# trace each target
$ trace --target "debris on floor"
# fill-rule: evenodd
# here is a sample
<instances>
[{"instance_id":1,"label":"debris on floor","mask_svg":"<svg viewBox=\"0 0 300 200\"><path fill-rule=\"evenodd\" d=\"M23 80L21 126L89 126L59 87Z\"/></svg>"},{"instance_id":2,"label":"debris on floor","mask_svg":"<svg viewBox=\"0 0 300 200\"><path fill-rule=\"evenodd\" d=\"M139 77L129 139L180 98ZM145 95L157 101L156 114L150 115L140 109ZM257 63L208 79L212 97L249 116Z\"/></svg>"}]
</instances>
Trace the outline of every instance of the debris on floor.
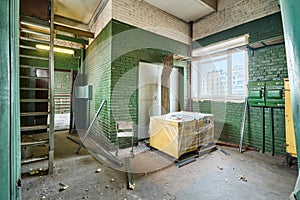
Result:
<instances>
[{"instance_id":1,"label":"debris on floor","mask_svg":"<svg viewBox=\"0 0 300 200\"><path fill-rule=\"evenodd\" d=\"M96 170L95 173L97 173L101 172L101 168L100 168Z\"/></svg>"},{"instance_id":2,"label":"debris on floor","mask_svg":"<svg viewBox=\"0 0 300 200\"><path fill-rule=\"evenodd\" d=\"M61 192L67 189L68 189L69 186L63 183L59 183L59 184L61 187L60 186L59 192Z\"/></svg>"},{"instance_id":3,"label":"debris on floor","mask_svg":"<svg viewBox=\"0 0 300 200\"><path fill-rule=\"evenodd\" d=\"M244 180L242 181L247 182L247 180L245 176L246 175L239 175L238 178L240 180Z\"/></svg>"},{"instance_id":4,"label":"debris on floor","mask_svg":"<svg viewBox=\"0 0 300 200\"><path fill-rule=\"evenodd\" d=\"M229 156L231 154L229 152L221 148L220 151L226 155Z\"/></svg>"}]
</instances>

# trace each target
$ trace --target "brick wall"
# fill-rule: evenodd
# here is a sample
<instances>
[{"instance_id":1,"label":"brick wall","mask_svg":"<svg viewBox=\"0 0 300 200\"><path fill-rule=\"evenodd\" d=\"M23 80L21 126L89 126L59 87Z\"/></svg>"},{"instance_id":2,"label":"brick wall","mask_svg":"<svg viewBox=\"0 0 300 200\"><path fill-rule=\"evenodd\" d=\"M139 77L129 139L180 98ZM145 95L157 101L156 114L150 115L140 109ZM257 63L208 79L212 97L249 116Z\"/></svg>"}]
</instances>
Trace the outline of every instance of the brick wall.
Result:
<instances>
[{"instance_id":1,"label":"brick wall","mask_svg":"<svg viewBox=\"0 0 300 200\"><path fill-rule=\"evenodd\" d=\"M106 5L103 10L97 18L95 22L91 24L90 25L90 29L94 34L96 38L100 32L105 28L107 24L111 21L112 17L112 0L109 0L107 4ZM94 39L90 39L90 44L93 40Z\"/></svg>"},{"instance_id":2,"label":"brick wall","mask_svg":"<svg viewBox=\"0 0 300 200\"><path fill-rule=\"evenodd\" d=\"M121 56L113 61L111 65L112 66L111 87L111 107L113 122L118 121L131 121L135 124L135 128L138 123L138 73L139 59L125 56ZM127 138L119 141L121 147L127 146L131 146L131 139Z\"/></svg>"},{"instance_id":3,"label":"brick wall","mask_svg":"<svg viewBox=\"0 0 300 200\"><path fill-rule=\"evenodd\" d=\"M216 139L231 143L239 143L243 109L244 103L205 101L193 101L193 111L213 113L215 116L215 123ZM285 50L284 44L280 44L255 50L248 50L248 73L249 82L256 81L281 80L284 78L288 77ZM197 42L207 45L211 42L216 42L224 40L231 36L237 36L242 34L249 33L251 41L254 42L269 38L278 36L283 34L280 14L275 14L247 23L205 38ZM265 108L265 113L264 117L265 123L263 127L263 108L257 107L250 107L247 117L245 127L243 144L248 146L256 148L262 151L263 139L263 128L265 131L265 143L266 152L270 153L272 149L270 127L270 108ZM273 113L274 123L275 149L275 154L285 154L285 131L284 108L275 108ZM230 32L231 35L225 34Z\"/></svg>"},{"instance_id":4,"label":"brick wall","mask_svg":"<svg viewBox=\"0 0 300 200\"><path fill-rule=\"evenodd\" d=\"M190 29L188 23L185 22L153 6L142 0L113 0L112 7L113 19L129 24L133 26L138 27L157 34L188 44L189 42Z\"/></svg>"},{"instance_id":5,"label":"brick wall","mask_svg":"<svg viewBox=\"0 0 300 200\"><path fill-rule=\"evenodd\" d=\"M152 63L158 63L162 64L164 56L176 53L182 55L188 55L188 45L153 33L113 19L112 25L113 23L112 60L111 80L112 94L111 98L112 114L113 120L127 120L132 121L138 126L138 71L139 63L140 61ZM184 62L176 62L176 66L186 67L188 63ZM130 144L130 140L121 140L121 146L125 146ZM187 82L183 84L188 88Z\"/></svg>"},{"instance_id":6,"label":"brick wall","mask_svg":"<svg viewBox=\"0 0 300 200\"><path fill-rule=\"evenodd\" d=\"M237 0L239 1L233 0L225 0L221 1L218 1L218 5L217 12L210 15L201 19L194 23L193 28L193 38L194 40L208 36L242 24L261 18L266 16L280 11L280 10L275 0Z\"/></svg>"},{"instance_id":7,"label":"brick wall","mask_svg":"<svg viewBox=\"0 0 300 200\"><path fill-rule=\"evenodd\" d=\"M112 27L112 23L108 23L102 31L89 46L86 51L85 63L86 79L88 85L92 85L92 99L89 103L89 109L88 113L91 121L93 119L100 105L103 100L108 100L102 111L94 127L94 135L101 134L106 135L111 140L111 136L110 134L112 129L111 120L111 100L110 102L111 95L110 91L111 85L111 41Z\"/></svg>"},{"instance_id":8,"label":"brick wall","mask_svg":"<svg viewBox=\"0 0 300 200\"><path fill-rule=\"evenodd\" d=\"M93 89L93 99L89 104L89 118L93 118L102 100L105 99L108 101L101 113L93 131L94 135L103 134L114 143L115 140L115 120L126 120L133 121L137 126L138 122L138 67L140 61L149 62L163 63L164 56L175 53L183 55L187 55L189 50L188 45L130 25L114 20L108 24L88 47L86 53L85 63L87 84L92 85ZM120 145L125 146L131 142L127 140L122 140ZM187 62L177 62L176 66L187 66ZM188 87L185 82L185 87Z\"/></svg>"}]
</instances>

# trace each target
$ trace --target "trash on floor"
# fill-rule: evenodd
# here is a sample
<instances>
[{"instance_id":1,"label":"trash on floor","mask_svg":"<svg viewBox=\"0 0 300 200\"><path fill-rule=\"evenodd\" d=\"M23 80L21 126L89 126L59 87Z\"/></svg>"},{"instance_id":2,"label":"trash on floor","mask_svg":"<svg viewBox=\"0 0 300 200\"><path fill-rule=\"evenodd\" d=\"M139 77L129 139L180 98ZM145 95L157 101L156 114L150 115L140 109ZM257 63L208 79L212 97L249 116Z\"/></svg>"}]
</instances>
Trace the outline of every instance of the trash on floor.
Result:
<instances>
[{"instance_id":1,"label":"trash on floor","mask_svg":"<svg viewBox=\"0 0 300 200\"><path fill-rule=\"evenodd\" d=\"M246 175L239 175L238 178L240 180L244 180L242 181L247 182L247 180L245 176Z\"/></svg>"},{"instance_id":2,"label":"trash on floor","mask_svg":"<svg viewBox=\"0 0 300 200\"><path fill-rule=\"evenodd\" d=\"M227 151L223 149L220 149L221 152L228 156L231 154Z\"/></svg>"},{"instance_id":3,"label":"trash on floor","mask_svg":"<svg viewBox=\"0 0 300 200\"><path fill-rule=\"evenodd\" d=\"M68 189L69 186L63 183L59 183L59 184L61 187L60 186L59 192L61 192L67 189Z\"/></svg>"}]
</instances>

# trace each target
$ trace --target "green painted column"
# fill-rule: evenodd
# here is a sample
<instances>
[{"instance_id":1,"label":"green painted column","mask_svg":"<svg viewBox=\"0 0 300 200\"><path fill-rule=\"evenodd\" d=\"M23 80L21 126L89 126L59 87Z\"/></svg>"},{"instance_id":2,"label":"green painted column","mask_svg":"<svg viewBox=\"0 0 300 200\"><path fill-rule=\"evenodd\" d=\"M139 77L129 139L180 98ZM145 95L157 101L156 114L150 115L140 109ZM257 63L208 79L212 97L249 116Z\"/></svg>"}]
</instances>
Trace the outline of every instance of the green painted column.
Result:
<instances>
[{"instance_id":1,"label":"green painted column","mask_svg":"<svg viewBox=\"0 0 300 200\"><path fill-rule=\"evenodd\" d=\"M10 150L10 109L8 109L10 106L10 86L9 73L10 69L9 40L9 28L9 2L5 0L1 0L0 3L1 4L0 11L0 46L0 109L1 113L0 118L0 153L0 186L0 199L7 200L5 199L10 199L10 153L9 148Z\"/></svg>"},{"instance_id":2,"label":"green painted column","mask_svg":"<svg viewBox=\"0 0 300 200\"><path fill-rule=\"evenodd\" d=\"M0 69L0 132L0 200L15 199L20 199L20 189L18 186L18 181L20 177L20 139L19 120L20 116L19 105L19 76L18 63L19 57L18 53L19 21L19 0L0 0Z\"/></svg>"},{"instance_id":3,"label":"green painted column","mask_svg":"<svg viewBox=\"0 0 300 200\"><path fill-rule=\"evenodd\" d=\"M281 10L283 23L285 43L289 78L291 90L291 96L293 112L294 127L296 140L297 151L298 161L300 160L300 123L299 125L300 117L300 92L299 94L300 88L300 25L299 27L300 14L299 10L300 6L300 0L279 0ZM299 200L300 198L300 175L298 178L295 188L294 193ZM298 171L300 171L300 165L298 165Z\"/></svg>"}]
</instances>

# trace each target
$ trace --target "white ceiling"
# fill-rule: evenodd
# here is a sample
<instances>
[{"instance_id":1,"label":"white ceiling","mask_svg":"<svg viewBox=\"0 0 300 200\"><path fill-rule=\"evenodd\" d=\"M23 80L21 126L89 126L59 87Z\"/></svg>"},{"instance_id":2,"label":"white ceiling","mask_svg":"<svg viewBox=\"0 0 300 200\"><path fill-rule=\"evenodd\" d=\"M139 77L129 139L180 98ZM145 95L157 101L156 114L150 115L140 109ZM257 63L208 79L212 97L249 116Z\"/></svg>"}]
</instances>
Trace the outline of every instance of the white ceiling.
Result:
<instances>
[{"instance_id":1,"label":"white ceiling","mask_svg":"<svg viewBox=\"0 0 300 200\"><path fill-rule=\"evenodd\" d=\"M91 19L93 15L96 11L98 7L102 0L54 0L54 11L55 15L61 16L70 19L80 22L84 24L88 24Z\"/></svg>"},{"instance_id":2,"label":"white ceiling","mask_svg":"<svg viewBox=\"0 0 300 200\"><path fill-rule=\"evenodd\" d=\"M145 1L154 6L179 18L187 22L194 21L195 21L211 13L216 11L216 1L218 0L145 0Z\"/></svg>"},{"instance_id":3,"label":"white ceiling","mask_svg":"<svg viewBox=\"0 0 300 200\"><path fill-rule=\"evenodd\" d=\"M175 16L187 22L194 21L199 19L211 13L216 11L216 0L143 0L154 6ZM55 15L65 19L76 21L86 25L89 23L94 14L97 10L102 0L54 0L54 11Z\"/></svg>"}]
</instances>

